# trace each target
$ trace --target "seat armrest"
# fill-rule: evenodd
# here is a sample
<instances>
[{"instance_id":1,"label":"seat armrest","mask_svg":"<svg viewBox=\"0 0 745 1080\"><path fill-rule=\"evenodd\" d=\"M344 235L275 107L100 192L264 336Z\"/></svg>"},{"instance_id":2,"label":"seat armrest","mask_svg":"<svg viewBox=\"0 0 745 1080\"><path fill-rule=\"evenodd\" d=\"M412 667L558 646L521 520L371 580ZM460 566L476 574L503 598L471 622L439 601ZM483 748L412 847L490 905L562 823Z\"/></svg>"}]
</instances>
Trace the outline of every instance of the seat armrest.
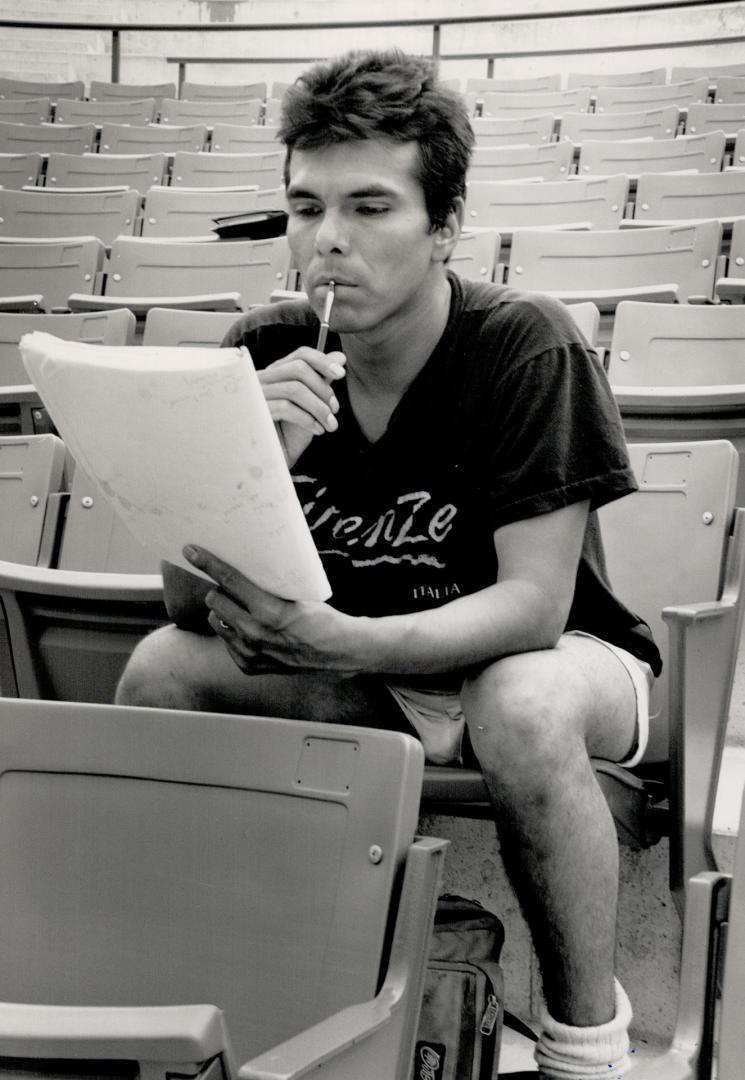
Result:
<instances>
[{"instance_id":1,"label":"seat armrest","mask_svg":"<svg viewBox=\"0 0 745 1080\"><path fill-rule=\"evenodd\" d=\"M637 286L619 289L550 290L549 294L567 303L582 302L590 301L594 303L603 311L614 310L620 301L629 300L662 303L675 303L680 302L680 287L674 283L661 283L647 286Z\"/></svg>"},{"instance_id":2,"label":"seat armrest","mask_svg":"<svg viewBox=\"0 0 745 1080\"><path fill-rule=\"evenodd\" d=\"M4 587L51 595L66 595L72 592L80 598L115 600L119 599L149 602L161 600L163 591L161 574L147 574L96 572L65 570L33 566L0 560L0 588Z\"/></svg>"},{"instance_id":3,"label":"seat armrest","mask_svg":"<svg viewBox=\"0 0 745 1080\"><path fill-rule=\"evenodd\" d=\"M715 294L720 300L735 303L741 303L745 302L745 278L738 278L725 276L717 279L715 285Z\"/></svg>"},{"instance_id":4,"label":"seat armrest","mask_svg":"<svg viewBox=\"0 0 745 1080\"><path fill-rule=\"evenodd\" d=\"M236 292L221 293L178 296L157 296L153 297L135 296L104 296L74 293L69 296L68 304L71 311L107 311L126 307L138 316L144 317L151 308L160 307L183 310L223 311L240 313L245 309L240 293Z\"/></svg>"},{"instance_id":5,"label":"seat armrest","mask_svg":"<svg viewBox=\"0 0 745 1080\"><path fill-rule=\"evenodd\" d=\"M44 298L42 294L27 294L29 295L10 296L0 297L0 311L19 313L29 313L46 312L46 308Z\"/></svg>"}]
</instances>

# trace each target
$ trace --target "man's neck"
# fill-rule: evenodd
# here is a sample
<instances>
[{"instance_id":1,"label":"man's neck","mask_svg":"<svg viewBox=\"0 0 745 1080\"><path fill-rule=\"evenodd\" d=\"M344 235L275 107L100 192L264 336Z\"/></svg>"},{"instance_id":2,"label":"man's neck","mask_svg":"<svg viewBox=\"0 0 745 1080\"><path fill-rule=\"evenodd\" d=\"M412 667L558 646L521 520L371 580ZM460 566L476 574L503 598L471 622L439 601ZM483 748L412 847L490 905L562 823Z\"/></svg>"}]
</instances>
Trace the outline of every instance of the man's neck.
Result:
<instances>
[{"instance_id":1,"label":"man's neck","mask_svg":"<svg viewBox=\"0 0 745 1080\"><path fill-rule=\"evenodd\" d=\"M360 334L341 335L343 350L347 357L348 378L351 384L357 384L365 394L400 399L426 363L443 334L449 317L451 290L450 281L444 274L435 287L423 301L372 331Z\"/></svg>"}]
</instances>

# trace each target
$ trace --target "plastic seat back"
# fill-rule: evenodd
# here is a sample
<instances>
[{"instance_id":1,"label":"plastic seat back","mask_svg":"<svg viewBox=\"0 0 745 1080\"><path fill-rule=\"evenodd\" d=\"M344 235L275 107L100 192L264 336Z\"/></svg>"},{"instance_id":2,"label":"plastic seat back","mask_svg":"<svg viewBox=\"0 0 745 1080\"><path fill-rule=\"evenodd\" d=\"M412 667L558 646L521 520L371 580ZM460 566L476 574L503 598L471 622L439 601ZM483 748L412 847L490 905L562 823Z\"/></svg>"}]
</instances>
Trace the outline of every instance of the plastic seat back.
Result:
<instances>
[{"instance_id":1,"label":"plastic seat back","mask_svg":"<svg viewBox=\"0 0 745 1080\"><path fill-rule=\"evenodd\" d=\"M716 131L705 135L683 136L668 139L630 140L583 140L579 155L578 171L580 175L596 175L623 172L632 177L644 172L662 172L685 171L716 172L721 170L726 142L724 132Z\"/></svg>"},{"instance_id":2,"label":"plastic seat back","mask_svg":"<svg viewBox=\"0 0 745 1080\"><path fill-rule=\"evenodd\" d=\"M55 123L71 124L92 123L99 125L106 123L145 125L153 123L156 107L156 100L152 96L147 98L97 101L78 101L74 99L58 100L55 112Z\"/></svg>"},{"instance_id":3,"label":"plastic seat back","mask_svg":"<svg viewBox=\"0 0 745 1080\"><path fill-rule=\"evenodd\" d=\"M0 237L49 238L95 236L108 245L118 235L133 235L138 215L140 196L136 190L71 194L41 189L33 192L0 190Z\"/></svg>"},{"instance_id":4,"label":"plastic seat back","mask_svg":"<svg viewBox=\"0 0 745 1080\"><path fill-rule=\"evenodd\" d=\"M95 237L82 237L59 241L22 244L4 243L0 252L0 305L5 298L24 297L38 297L33 306L49 312L56 308L66 309L68 298L73 292L92 294L96 285L96 277L103 264L104 244Z\"/></svg>"},{"instance_id":5,"label":"plastic seat back","mask_svg":"<svg viewBox=\"0 0 745 1080\"><path fill-rule=\"evenodd\" d=\"M617 228L623 214L628 195L628 178L624 176L609 176L599 178L550 181L539 183L468 181L465 221L470 225L496 227L502 234L514 228L544 226L586 226L602 229Z\"/></svg>"},{"instance_id":6,"label":"plastic seat back","mask_svg":"<svg viewBox=\"0 0 745 1080\"><path fill-rule=\"evenodd\" d=\"M193 101L236 100L244 101L253 98L259 98L263 100L267 95L267 84L263 82L218 85L201 83L187 80L181 85L179 97L184 100Z\"/></svg>"},{"instance_id":7,"label":"plastic seat back","mask_svg":"<svg viewBox=\"0 0 745 1080\"><path fill-rule=\"evenodd\" d=\"M61 490L64 466L65 451L63 443L54 434L0 437L0 558L12 562L35 565L40 555L48 496Z\"/></svg>"},{"instance_id":8,"label":"plastic seat back","mask_svg":"<svg viewBox=\"0 0 745 1080\"><path fill-rule=\"evenodd\" d=\"M261 188L277 188L282 182L284 158L284 152L274 151L246 154L200 153L178 152L174 155L171 184L175 187L221 187L255 185Z\"/></svg>"},{"instance_id":9,"label":"plastic seat back","mask_svg":"<svg viewBox=\"0 0 745 1080\"><path fill-rule=\"evenodd\" d=\"M745 217L745 171L731 170L723 173L681 174L640 174L637 185L634 220L639 221L667 221L691 219L718 218L727 221L739 216Z\"/></svg>"},{"instance_id":10,"label":"plastic seat back","mask_svg":"<svg viewBox=\"0 0 745 1080\"><path fill-rule=\"evenodd\" d=\"M261 98L254 98L243 101L224 101L220 100L196 101L188 101L172 98L162 100L159 121L164 124L180 125L201 124L214 125L221 122L226 122L233 125L243 124L248 125L255 125L259 123L263 104Z\"/></svg>"},{"instance_id":11,"label":"plastic seat back","mask_svg":"<svg viewBox=\"0 0 745 1080\"><path fill-rule=\"evenodd\" d=\"M643 111L649 109L673 105L682 110L692 103L704 103L708 96L708 80L704 77L680 83L645 86L617 86L603 85L597 88L595 108L596 113Z\"/></svg>"},{"instance_id":12,"label":"plastic seat back","mask_svg":"<svg viewBox=\"0 0 745 1080\"><path fill-rule=\"evenodd\" d=\"M271 152L280 150L281 146L277 138L277 129L256 124L250 126L233 121L229 123L223 122L215 123L211 141L211 151L219 153L245 153L249 154Z\"/></svg>"},{"instance_id":13,"label":"plastic seat back","mask_svg":"<svg viewBox=\"0 0 745 1080\"><path fill-rule=\"evenodd\" d=\"M88 123L66 126L59 124L12 124L0 120L0 153L16 154L64 152L75 154L81 154L91 150L95 137L96 129L94 124Z\"/></svg>"},{"instance_id":14,"label":"plastic seat back","mask_svg":"<svg viewBox=\"0 0 745 1080\"><path fill-rule=\"evenodd\" d=\"M466 79L465 93L476 93L480 98L484 93L493 92L510 92L515 93L549 91L557 91L561 89L561 74L557 72L552 74L537 76L528 76L511 79L503 79L491 77L472 77Z\"/></svg>"},{"instance_id":15,"label":"plastic seat back","mask_svg":"<svg viewBox=\"0 0 745 1080\"><path fill-rule=\"evenodd\" d=\"M686 123L686 134L700 134L717 130L723 131L733 137L738 130L745 126L745 100L735 104L705 104L691 105L688 110L688 115Z\"/></svg>"},{"instance_id":16,"label":"plastic seat back","mask_svg":"<svg viewBox=\"0 0 745 1080\"><path fill-rule=\"evenodd\" d=\"M745 74L741 76L721 76L717 81L714 104L741 104L745 102Z\"/></svg>"},{"instance_id":17,"label":"plastic seat back","mask_svg":"<svg viewBox=\"0 0 745 1080\"><path fill-rule=\"evenodd\" d=\"M722 227L714 220L685 225L635 230L611 230L582 232L537 230L516 230L513 236L508 281L513 286L551 292L563 298L588 300L613 306L624 299L679 300L684 302L695 296L712 297Z\"/></svg>"},{"instance_id":18,"label":"plastic seat back","mask_svg":"<svg viewBox=\"0 0 745 1080\"><path fill-rule=\"evenodd\" d=\"M510 147L551 143L557 119L550 112L523 117L485 117L472 119L471 123L474 133L476 146L508 146Z\"/></svg>"},{"instance_id":19,"label":"plastic seat back","mask_svg":"<svg viewBox=\"0 0 745 1080\"><path fill-rule=\"evenodd\" d=\"M569 72L567 76L567 88L584 87L597 88L603 86L651 86L666 83L667 74L665 66L641 71L623 72L585 73L581 72Z\"/></svg>"},{"instance_id":20,"label":"plastic seat back","mask_svg":"<svg viewBox=\"0 0 745 1080\"><path fill-rule=\"evenodd\" d=\"M182 311L160 308L153 308L148 313L146 318L143 339L143 346L169 346L192 347L219 346L227 332L236 320L236 314L227 312L191 311Z\"/></svg>"},{"instance_id":21,"label":"plastic seat back","mask_svg":"<svg viewBox=\"0 0 745 1080\"><path fill-rule=\"evenodd\" d=\"M621 139L671 139L675 137L680 115L677 104L653 109L643 109L635 112L565 113L561 121L560 137L575 144L582 143L587 139L598 141Z\"/></svg>"},{"instance_id":22,"label":"plastic seat back","mask_svg":"<svg viewBox=\"0 0 745 1080\"><path fill-rule=\"evenodd\" d=\"M75 80L67 82L57 82L45 80L23 80L5 77L0 77L0 99L11 99L41 97L48 97L55 103L60 97L84 99L84 84L82 80Z\"/></svg>"},{"instance_id":23,"label":"plastic seat back","mask_svg":"<svg viewBox=\"0 0 745 1080\"><path fill-rule=\"evenodd\" d=\"M389 932L397 930L398 891L415 843L423 760L421 746L408 735L353 727L306 724L291 720L49 702L9 701L2 708L0 774L0 957L0 999L67 1008L213 1004L222 1009L238 1062L253 1058L353 1004L373 1003L385 967ZM426 945L435 897L420 892L419 903L406 911L411 923L398 933L416 939L415 925L425 923L418 946ZM357 1024L374 1034L373 1015L393 1039L390 1004L384 999L357 1015ZM405 1080L412 1059L413 1031L404 1027L395 1041L404 1044L403 1063L393 1070L384 1050L385 1075ZM337 1019L337 1047L357 1041L351 1015ZM375 1077L373 1059L363 1071L351 1066L335 1075ZM400 1005L412 1028L417 1002ZM397 990L406 988L400 971Z\"/></svg>"},{"instance_id":24,"label":"plastic seat back","mask_svg":"<svg viewBox=\"0 0 745 1080\"><path fill-rule=\"evenodd\" d=\"M26 123L39 124L49 121L51 116L51 100L47 97L24 99L0 99L0 120L13 123Z\"/></svg>"},{"instance_id":25,"label":"plastic seat back","mask_svg":"<svg viewBox=\"0 0 745 1080\"><path fill-rule=\"evenodd\" d=\"M41 170L42 157L40 153L34 152L30 153L0 153L0 187L18 190L27 185L34 185L38 182Z\"/></svg>"},{"instance_id":26,"label":"plastic seat back","mask_svg":"<svg viewBox=\"0 0 745 1080\"><path fill-rule=\"evenodd\" d=\"M720 299L740 304L745 301L745 219L740 218L735 221L732 229L726 276L718 279L716 283L716 294Z\"/></svg>"},{"instance_id":27,"label":"plastic seat back","mask_svg":"<svg viewBox=\"0 0 745 1080\"><path fill-rule=\"evenodd\" d=\"M493 281L502 238L496 230L490 229L471 233L466 229L461 234L449 261L449 267L466 279L489 282Z\"/></svg>"},{"instance_id":28,"label":"plastic seat back","mask_svg":"<svg viewBox=\"0 0 745 1080\"><path fill-rule=\"evenodd\" d=\"M561 116L566 112L577 112L588 111L590 104L590 88L583 87L568 90L542 91L519 93L492 92L483 94L482 117L493 117L526 116L550 113L555 116Z\"/></svg>"},{"instance_id":29,"label":"plastic seat back","mask_svg":"<svg viewBox=\"0 0 745 1080\"><path fill-rule=\"evenodd\" d=\"M139 125L116 124L107 122L102 124L99 143L101 153L112 154L137 154L161 152L166 153L174 153L178 151L200 151L205 146L207 137L207 128L205 124L200 124L171 127L163 124Z\"/></svg>"},{"instance_id":30,"label":"plastic seat back","mask_svg":"<svg viewBox=\"0 0 745 1080\"><path fill-rule=\"evenodd\" d=\"M49 188L85 188L97 186L121 186L130 187L142 193L155 184L163 184L168 158L165 152L119 155L107 154L89 154L77 155L62 153L51 153L48 160L45 185Z\"/></svg>"},{"instance_id":31,"label":"plastic seat back","mask_svg":"<svg viewBox=\"0 0 745 1080\"><path fill-rule=\"evenodd\" d=\"M134 343L135 319L132 313L123 308L112 312L92 313L45 314L0 313L0 385L8 386L17 383L29 383L29 377L23 365L18 348L18 343L23 334L37 330L52 334L63 339L108 345L128 345Z\"/></svg>"},{"instance_id":32,"label":"plastic seat back","mask_svg":"<svg viewBox=\"0 0 745 1080\"><path fill-rule=\"evenodd\" d=\"M671 82L682 81L703 76L708 79L710 86L716 87L720 76L745 76L745 63L725 64L717 64L713 63L708 65L676 65L671 68L670 77Z\"/></svg>"},{"instance_id":33,"label":"plastic seat back","mask_svg":"<svg viewBox=\"0 0 745 1080\"><path fill-rule=\"evenodd\" d=\"M142 236L147 237L196 237L213 233L217 216L250 211L257 207L256 191L249 190L223 191L206 189L202 191L188 188L163 187L150 188L146 194L142 223Z\"/></svg>"},{"instance_id":34,"label":"plastic seat back","mask_svg":"<svg viewBox=\"0 0 745 1080\"><path fill-rule=\"evenodd\" d=\"M140 84L116 82L97 80L90 80L89 100L97 102L119 102L123 100L140 100L144 98L152 98L156 100L158 109L162 98L175 98L176 88L174 82L168 82L148 84Z\"/></svg>"},{"instance_id":35,"label":"plastic seat back","mask_svg":"<svg viewBox=\"0 0 745 1080\"><path fill-rule=\"evenodd\" d=\"M519 146L495 146L475 145L468 172L467 182L521 179L540 179L545 181L566 179L570 174L574 152L571 144L566 142Z\"/></svg>"}]
</instances>

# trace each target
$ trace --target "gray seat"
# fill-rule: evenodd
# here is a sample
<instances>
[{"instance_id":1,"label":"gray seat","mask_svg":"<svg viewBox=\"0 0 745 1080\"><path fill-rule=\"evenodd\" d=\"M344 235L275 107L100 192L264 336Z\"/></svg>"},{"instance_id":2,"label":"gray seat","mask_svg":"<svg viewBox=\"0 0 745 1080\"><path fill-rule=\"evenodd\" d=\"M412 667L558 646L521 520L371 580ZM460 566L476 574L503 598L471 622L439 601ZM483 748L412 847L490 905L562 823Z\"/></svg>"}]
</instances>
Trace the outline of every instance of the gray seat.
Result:
<instances>
[{"instance_id":1,"label":"gray seat","mask_svg":"<svg viewBox=\"0 0 745 1080\"><path fill-rule=\"evenodd\" d=\"M737 131L745 125L745 101L733 104L707 104L691 105L688 110L688 115L686 123L686 134L700 134L717 130L723 131L733 139Z\"/></svg>"},{"instance_id":2,"label":"gray seat","mask_svg":"<svg viewBox=\"0 0 745 1080\"><path fill-rule=\"evenodd\" d=\"M670 105L658 108L651 108L630 112L604 112L600 113L566 112L561 118L560 139L567 139L576 146L589 139L595 141L643 139L673 139L676 135L680 114L678 105Z\"/></svg>"},{"instance_id":3,"label":"gray seat","mask_svg":"<svg viewBox=\"0 0 745 1080\"><path fill-rule=\"evenodd\" d=\"M95 124L86 123L67 126L60 124L45 123L39 124L12 124L0 120L0 152L6 154L50 153L54 151L81 154L92 149L96 133Z\"/></svg>"},{"instance_id":4,"label":"gray seat","mask_svg":"<svg viewBox=\"0 0 745 1080\"><path fill-rule=\"evenodd\" d=\"M474 133L476 146L508 146L548 144L552 141L557 119L552 113L538 113L534 115L519 117L484 117L471 119L471 123Z\"/></svg>"},{"instance_id":5,"label":"gray seat","mask_svg":"<svg viewBox=\"0 0 745 1080\"><path fill-rule=\"evenodd\" d=\"M578 227L604 229L616 228L624 213L629 188L627 176L619 175L586 179L560 180L529 184L518 181L468 181L464 221L469 225L495 227L505 239L515 228L534 227Z\"/></svg>"},{"instance_id":6,"label":"gray seat","mask_svg":"<svg viewBox=\"0 0 745 1080\"><path fill-rule=\"evenodd\" d=\"M55 111L55 123L73 124L90 123L101 125L108 123L146 125L154 120L156 108L156 100L153 96L136 99L99 100L80 101L73 99L59 99Z\"/></svg>"},{"instance_id":7,"label":"gray seat","mask_svg":"<svg viewBox=\"0 0 745 1080\"><path fill-rule=\"evenodd\" d=\"M597 88L596 93L595 111L599 113L640 111L672 105L683 111L692 103L704 103L708 97L708 80L704 77L686 82L645 86L620 86L602 85Z\"/></svg>"},{"instance_id":8,"label":"gray seat","mask_svg":"<svg viewBox=\"0 0 745 1080\"><path fill-rule=\"evenodd\" d=\"M139 192L132 190L70 194L40 188L35 191L0 191L0 237L50 238L95 236L108 245L119 235L133 235L137 224L140 199Z\"/></svg>"},{"instance_id":9,"label":"gray seat","mask_svg":"<svg viewBox=\"0 0 745 1080\"><path fill-rule=\"evenodd\" d=\"M183 100L194 101L239 100L243 101L253 98L259 98L263 100L267 95L267 84L263 82L232 84L208 84L185 80L181 86L179 96Z\"/></svg>"},{"instance_id":10,"label":"gray seat","mask_svg":"<svg viewBox=\"0 0 745 1080\"><path fill-rule=\"evenodd\" d=\"M663 84L667 81L667 74L665 66L638 71L624 72L595 72L591 73L581 72L569 72L567 76L567 88L588 87L595 89L601 86L651 86Z\"/></svg>"},{"instance_id":11,"label":"gray seat","mask_svg":"<svg viewBox=\"0 0 745 1080\"><path fill-rule=\"evenodd\" d=\"M0 99L18 99L38 97L49 97L54 103L60 97L84 99L84 84L82 80L73 80L68 82L47 80L24 80L6 77L0 77Z\"/></svg>"},{"instance_id":12,"label":"gray seat","mask_svg":"<svg viewBox=\"0 0 745 1080\"><path fill-rule=\"evenodd\" d=\"M260 188L276 189L283 181L284 153L277 149L272 151L242 154L177 152L174 156L171 183L173 187L224 187L254 185Z\"/></svg>"},{"instance_id":13,"label":"gray seat","mask_svg":"<svg viewBox=\"0 0 745 1080\"><path fill-rule=\"evenodd\" d=\"M42 155L36 151L29 153L0 153L0 187L18 190L27 185L36 185L40 177L42 162Z\"/></svg>"},{"instance_id":14,"label":"gray seat","mask_svg":"<svg viewBox=\"0 0 745 1080\"><path fill-rule=\"evenodd\" d=\"M257 208L257 192L253 190L224 191L213 189L176 188L168 186L151 187L146 193L142 221L142 236L147 237L197 237L214 233L216 216L246 212Z\"/></svg>"},{"instance_id":15,"label":"gray seat","mask_svg":"<svg viewBox=\"0 0 745 1080\"><path fill-rule=\"evenodd\" d=\"M634 139L602 140L584 139L579 152L578 171L580 175L600 175L623 172L631 178L636 178L640 173L684 171L716 172L721 170L727 140L723 132L715 131L705 135L687 135L663 139Z\"/></svg>"},{"instance_id":16,"label":"gray seat","mask_svg":"<svg viewBox=\"0 0 745 1080\"><path fill-rule=\"evenodd\" d=\"M51 102L48 96L24 99L0 99L0 120L13 123L29 123L38 124L49 121L51 117Z\"/></svg>"},{"instance_id":17,"label":"gray seat","mask_svg":"<svg viewBox=\"0 0 745 1080\"><path fill-rule=\"evenodd\" d=\"M733 226L726 271L725 275L717 279L715 289L716 294L719 299L732 303L745 303L745 220L739 218Z\"/></svg>"},{"instance_id":18,"label":"gray seat","mask_svg":"<svg viewBox=\"0 0 745 1080\"><path fill-rule=\"evenodd\" d=\"M174 82L170 82L139 84L124 82L115 82L100 80L90 80L89 99L95 102L117 102L147 98L154 98L158 109L162 98L175 97L176 87Z\"/></svg>"},{"instance_id":19,"label":"gray seat","mask_svg":"<svg viewBox=\"0 0 745 1080\"><path fill-rule=\"evenodd\" d=\"M256 124L250 125L242 124L237 121L227 122L223 120L215 123L211 140L211 152L226 153L243 153L250 154L277 151L281 149L281 145L278 141L276 128Z\"/></svg>"},{"instance_id":20,"label":"gray seat","mask_svg":"<svg viewBox=\"0 0 745 1080\"><path fill-rule=\"evenodd\" d=\"M235 125L241 124L250 125L257 125L261 116L263 103L259 97L240 101L209 100L205 101L188 101L172 98L162 100L159 119L161 123L176 125L205 124L212 126L218 123L225 122Z\"/></svg>"},{"instance_id":21,"label":"gray seat","mask_svg":"<svg viewBox=\"0 0 745 1080\"><path fill-rule=\"evenodd\" d=\"M179 126L170 126L161 124L141 125L130 125L107 122L102 124L99 140L100 152L108 154L142 154L159 152L172 154L178 151L200 151L206 145L207 135L207 128L205 124L198 124Z\"/></svg>"},{"instance_id":22,"label":"gray seat","mask_svg":"<svg viewBox=\"0 0 745 1080\"><path fill-rule=\"evenodd\" d=\"M78 155L63 153L50 153L46 173L46 187L58 189L102 187L100 186L129 187L143 193L150 187L164 182L169 157L163 150L138 154L109 154L103 153Z\"/></svg>"},{"instance_id":23,"label":"gray seat","mask_svg":"<svg viewBox=\"0 0 745 1080\"><path fill-rule=\"evenodd\" d=\"M546 181L567 179L571 172L575 148L569 143L550 142L535 145L499 146L475 145L473 152L466 181L484 181L534 179Z\"/></svg>"},{"instance_id":24,"label":"gray seat","mask_svg":"<svg viewBox=\"0 0 745 1080\"><path fill-rule=\"evenodd\" d=\"M482 117L495 117L526 116L544 114L551 114L559 118L568 112L574 113L590 110L590 88L583 87L565 90L543 91L535 91L516 94L504 92L491 92L482 94Z\"/></svg>"},{"instance_id":25,"label":"gray seat","mask_svg":"<svg viewBox=\"0 0 745 1080\"><path fill-rule=\"evenodd\" d=\"M29 243L0 242L0 310L13 311L43 311L50 312L68 310L68 298L72 292L92 294L97 284L97 276L103 265L104 245L97 237L87 236L60 240Z\"/></svg>"}]
</instances>

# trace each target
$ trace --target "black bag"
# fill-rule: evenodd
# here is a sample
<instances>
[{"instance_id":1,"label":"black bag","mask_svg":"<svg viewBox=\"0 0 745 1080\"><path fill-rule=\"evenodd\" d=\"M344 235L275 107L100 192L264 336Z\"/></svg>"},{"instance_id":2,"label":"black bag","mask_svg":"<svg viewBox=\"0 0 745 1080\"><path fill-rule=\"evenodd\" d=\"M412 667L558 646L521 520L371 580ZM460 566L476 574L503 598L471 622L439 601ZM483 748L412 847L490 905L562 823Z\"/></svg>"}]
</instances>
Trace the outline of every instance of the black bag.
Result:
<instances>
[{"instance_id":1,"label":"black bag","mask_svg":"<svg viewBox=\"0 0 745 1080\"><path fill-rule=\"evenodd\" d=\"M426 975L415 1053L413 1080L493 1080L497 1077L503 1017L503 977L499 959L504 939L504 929L498 917L482 907L478 902L446 894L438 900Z\"/></svg>"}]
</instances>

